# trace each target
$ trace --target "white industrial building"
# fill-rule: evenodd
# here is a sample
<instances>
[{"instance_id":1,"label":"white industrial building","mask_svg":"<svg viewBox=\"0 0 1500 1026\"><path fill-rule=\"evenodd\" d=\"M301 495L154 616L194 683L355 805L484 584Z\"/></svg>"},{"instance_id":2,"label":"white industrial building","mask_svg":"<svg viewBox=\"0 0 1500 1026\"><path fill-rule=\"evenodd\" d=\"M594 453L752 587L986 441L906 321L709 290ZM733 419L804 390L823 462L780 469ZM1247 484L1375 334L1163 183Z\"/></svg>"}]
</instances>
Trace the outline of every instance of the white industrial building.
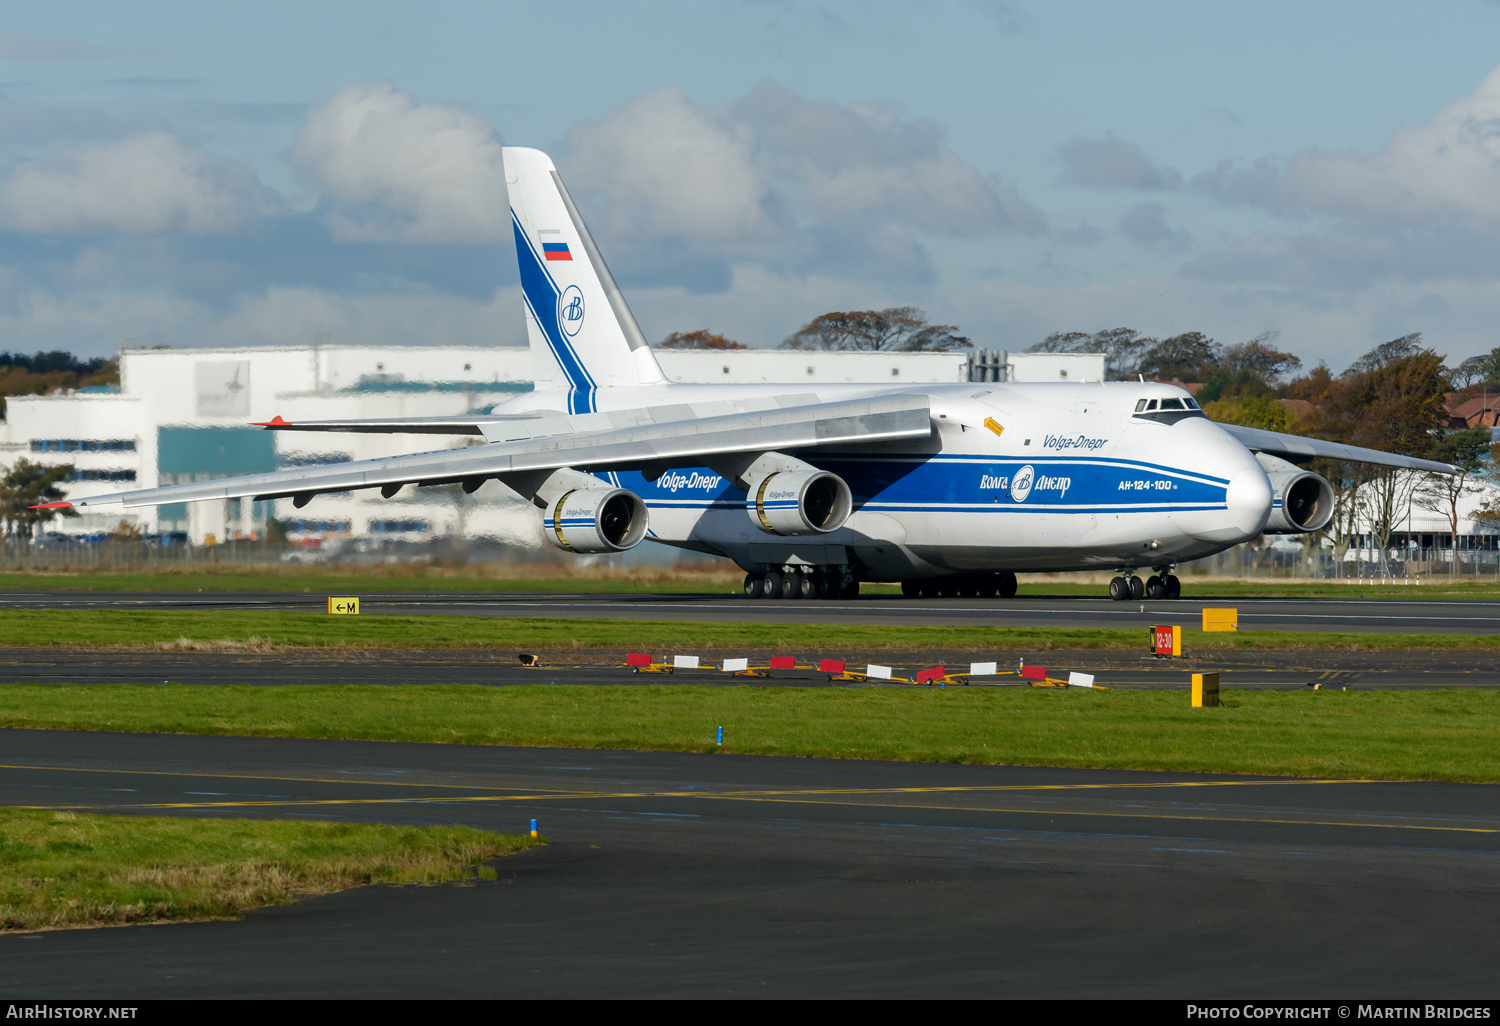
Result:
<instances>
[{"instance_id":1,"label":"white industrial building","mask_svg":"<svg viewBox=\"0 0 1500 1026\"><path fill-rule=\"evenodd\" d=\"M71 497L271 471L297 465L378 458L412 451L476 444L474 437L269 432L252 424L280 416L290 421L387 417L452 416L492 407L532 387L531 353L524 347L393 347L306 345L227 349L121 349L121 386L50 395L10 397L0 448L0 464L9 469L18 458L75 468L64 492ZM490 537L512 544L539 545L539 514L499 482L491 480L471 496L454 487L408 488L389 500L374 490L319 496L300 511L289 500L204 502L139 508L112 514L90 512L49 526L74 535L113 531L123 522L146 533L185 532L194 544L260 536L273 515L293 540L333 546L384 540L418 541L439 537ZM863 353L768 350L656 351L665 374L678 381L714 383L943 383L973 380L1097 380L1104 375L1102 354Z\"/></svg>"}]
</instances>

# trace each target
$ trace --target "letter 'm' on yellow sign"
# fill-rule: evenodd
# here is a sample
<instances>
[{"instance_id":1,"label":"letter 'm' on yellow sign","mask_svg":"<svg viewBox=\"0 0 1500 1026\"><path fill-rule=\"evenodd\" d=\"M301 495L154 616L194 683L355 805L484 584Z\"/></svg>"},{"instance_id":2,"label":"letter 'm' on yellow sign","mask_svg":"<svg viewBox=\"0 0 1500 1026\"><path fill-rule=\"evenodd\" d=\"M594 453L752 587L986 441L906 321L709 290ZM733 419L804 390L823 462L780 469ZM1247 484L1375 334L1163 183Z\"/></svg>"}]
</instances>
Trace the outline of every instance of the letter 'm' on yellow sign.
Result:
<instances>
[{"instance_id":1,"label":"letter 'm' on yellow sign","mask_svg":"<svg viewBox=\"0 0 1500 1026\"><path fill-rule=\"evenodd\" d=\"M355 597L328 597L328 613L350 615L359 613L359 599Z\"/></svg>"}]
</instances>

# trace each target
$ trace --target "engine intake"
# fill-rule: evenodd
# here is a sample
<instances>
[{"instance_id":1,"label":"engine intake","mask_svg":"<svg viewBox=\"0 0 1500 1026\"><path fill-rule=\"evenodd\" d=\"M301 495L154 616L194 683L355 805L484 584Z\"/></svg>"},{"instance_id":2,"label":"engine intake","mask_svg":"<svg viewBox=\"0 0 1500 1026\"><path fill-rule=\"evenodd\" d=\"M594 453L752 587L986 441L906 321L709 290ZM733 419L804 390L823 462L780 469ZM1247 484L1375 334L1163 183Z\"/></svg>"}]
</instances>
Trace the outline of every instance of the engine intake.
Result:
<instances>
[{"instance_id":1,"label":"engine intake","mask_svg":"<svg viewBox=\"0 0 1500 1026\"><path fill-rule=\"evenodd\" d=\"M645 503L638 495L625 489L600 487L567 491L546 506L544 514L544 531L549 541L565 551L586 554L622 551L632 548L644 538L649 522L649 513Z\"/></svg>"},{"instance_id":2,"label":"engine intake","mask_svg":"<svg viewBox=\"0 0 1500 1026\"><path fill-rule=\"evenodd\" d=\"M774 535L791 536L825 534L842 527L852 511L852 494L844 480L831 473L813 470L772 473L752 484L747 493L747 510L752 521L760 530Z\"/></svg>"},{"instance_id":3,"label":"engine intake","mask_svg":"<svg viewBox=\"0 0 1500 1026\"><path fill-rule=\"evenodd\" d=\"M1273 508L1264 530L1265 534L1297 534L1314 532L1326 526L1333 516L1334 496L1330 483L1320 476L1309 471L1287 470L1268 474L1272 490Z\"/></svg>"}]
</instances>

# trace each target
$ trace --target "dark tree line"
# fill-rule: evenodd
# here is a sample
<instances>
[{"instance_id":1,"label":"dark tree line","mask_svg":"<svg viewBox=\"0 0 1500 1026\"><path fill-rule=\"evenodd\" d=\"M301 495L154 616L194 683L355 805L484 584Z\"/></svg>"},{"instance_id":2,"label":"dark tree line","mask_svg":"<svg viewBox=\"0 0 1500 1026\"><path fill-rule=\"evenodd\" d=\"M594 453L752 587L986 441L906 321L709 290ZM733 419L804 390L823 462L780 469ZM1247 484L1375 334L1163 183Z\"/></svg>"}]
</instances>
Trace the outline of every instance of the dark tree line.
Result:
<instances>
[{"instance_id":1,"label":"dark tree line","mask_svg":"<svg viewBox=\"0 0 1500 1026\"><path fill-rule=\"evenodd\" d=\"M915 307L906 306L877 310L828 312L814 318L782 342L780 349L807 351L938 352L972 348L972 341L960 334L957 326L929 324L923 311ZM656 346L663 349L743 349L747 347L701 328L692 332L674 332Z\"/></svg>"},{"instance_id":2,"label":"dark tree line","mask_svg":"<svg viewBox=\"0 0 1500 1026\"><path fill-rule=\"evenodd\" d=\"M53 390L119 383L118 361L102 358L80 359L67 351L38 352L32 355L0 351L0 420L6 415L4 397L22 395L45 395Z\"/></svg>"}]
</instances>

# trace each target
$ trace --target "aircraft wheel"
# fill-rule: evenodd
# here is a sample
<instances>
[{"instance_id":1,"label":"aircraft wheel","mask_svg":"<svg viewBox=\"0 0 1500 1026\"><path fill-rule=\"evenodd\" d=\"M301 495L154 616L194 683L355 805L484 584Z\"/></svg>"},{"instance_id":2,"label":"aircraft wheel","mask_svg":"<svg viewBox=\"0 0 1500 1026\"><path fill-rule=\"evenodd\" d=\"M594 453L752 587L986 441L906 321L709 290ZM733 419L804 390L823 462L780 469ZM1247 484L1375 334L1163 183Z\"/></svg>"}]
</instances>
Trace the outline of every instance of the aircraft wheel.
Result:
<instances>
[{"instance_id":1,"label":"aircraft wheel","mask_svg":"<svg viewBox=\"0 0 1500 1026\"><path fill-rule=\"evenodd\" d=\"M994 598L1000 589L1000 583L996 575L988 574L980 578L977 586L978 596L984 599L989 599Z\"/></svg>"},{"instance_id":2,"label":"aircraft wheel","mask_svg":"<svg viewBox=\"0 0 1500 1026\"><path fill-rule=\"evenodd\" d=\"M793 597L805 600L810 600L818 597L818 588L813 575L806 573L798 573L793 577L795 593Z\"/></svg>"},{"instance_id":3,"label":"aircraft wheel","mask_svg":"<svg viewBox=\"0 0 1500 1026\"><path fill-rule=\"evenodd\" d=\"M1007 599L1014 598L1018 590L1018 581L1016 575L1011 572L1003 572L999 575L998 588L999 597Z\"/></svg>"},{"instance_id":4,"label":"aircraft wheel","mask_svg":"<svg viewBox=\"0 0 1500 1026\"><path fill-rule=\"evenodd\" d=\"M763 597L764 587L764 579L760 574L750 573L745 576L743 588L745 597L751 599L757 599Z\"/></svg>"},{"instance_id":5,"label":"aircraft wheel","mask_svg":"<svg viewBox=\"0 0 1500 1026\"><path fill-rule=\"evenodd\" d=\"M958 591L960 596L967 599L977 598L980 590L979 582L974 579L967 579L959 585Z\"/></svg>"},{"instance_id":6,"label":"aircraft wheel","mask_svg":"<svg viewBox=\"0 0 1500 1026\"><path fill-rule=\"evenodd\" d=\"M901 581L901 591L904 597L911 598L917 598L921 596L921 587L918 581Z\"/></svg>"},{"instance_id":7,"label":"aircraft wheel","mask_svg":"<svg viewBox=\"0 0 1500 1026\"><path fill-rule=\"evenodd\" d=\"M859 593L859 582L855 580L851 579L841 586L838 597L842 600L852 600L857 598Z\"/></svg>"},{"instance_id":8,"label":"aircraft wheel","mask_svg":"<svg viewBox=\"0 0 1500 1026\"><path fill-rule=\"evenodd\" d=\"M1181 597L1181 583L1179 579L1176 575L1167 575L1164 580L1165 592L1165 597L1169 599L1177 599Z\"/></svg>"},{"instance_id":9,"label":"aircraft wheel","mask_svg":"<svg viewBox=\"0 0 1500 1026\"><path fill-rule=\"evenodd\" d=\"M929 599L939 597L939 584L935 581L929 580L921 583L920 588L921 597Z\"/></svg>"},{"instance_id":10,"label":"aircraft wheel","mask_svg":"<svg viewBox=\"0 0 1500 1026\"><path fill-rule=\"evenodd\" d=\"M951 581L945 581L939 585L939 594L945 598L950 598L957 597L959 589L957 583L950 580Z\"/></svg>"},{"instance_id":11,"label":"aircraft wheel","mask_svg":"<svg viewBox=\"0 0 1500 1026\"><path fill-rule=\"evenodd\" d=\"M1129 597L1133 600L1139 600L1143 598L1145 593L1145 583L1138 577L1133 575L1127 578L1129 589Z\"/></svg>"},{"instance_id":12,"label":"aircraft wheel","mask_svg":"<svg viewBox=\"0 0 1500 1026\"><path fill-rule=\"evenodd\" d=\"M813 578L816 590L816 597L821 600L837 599L838 579L833 573L825 572L814 573Z\"/></svg>"},{"instance_id":13,"label":"aircraft wheel","mask_svg":"<svg viewBox=\"0 0 1500 1026\"><path fill-rule=\"evenodd\" d=\"M771 571L764 575L761 597L768 599L777 599L781 597L782 583L782 575L776 571Z\"/></svg>"},{"instance_id":14,"label":"aircraft wheel","mask_svg":"<svg viewBox=\"0 0 1500 1026\"><path fill-rule=\"evenodd\" d=\"M1154 600L1166 598L1166 588L1161 578L1154 575L1147 579L1145 586L1145 597Z\"/></svg>"},{"instance_id":15,"label":"aircraft wheel","mask_svg":"<svg viewBox=\"0 0 1500 1026\"><path fill-rule=\"evenodd\" d=\"M1109 586L1109 596L1112 600L1121 601L1128 599L1130 591L1128 583L1125 578L1121 576L1117 576L1110 581Z\"/></svg>"}]
</instances>

